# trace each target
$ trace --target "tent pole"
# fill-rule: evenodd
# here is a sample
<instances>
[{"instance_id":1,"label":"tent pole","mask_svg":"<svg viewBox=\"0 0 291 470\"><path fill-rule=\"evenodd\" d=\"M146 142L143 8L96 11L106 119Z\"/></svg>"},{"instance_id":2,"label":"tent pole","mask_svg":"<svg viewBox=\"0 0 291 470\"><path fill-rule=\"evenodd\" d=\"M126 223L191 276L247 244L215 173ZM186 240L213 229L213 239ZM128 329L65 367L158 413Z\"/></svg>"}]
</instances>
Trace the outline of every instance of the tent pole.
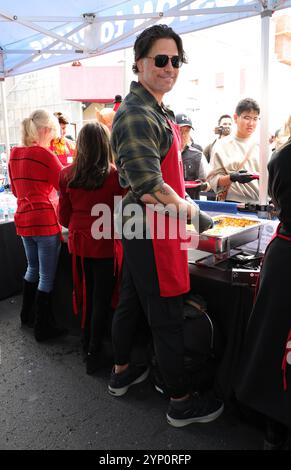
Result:
<instances>
[{"instance_id":1,"label":"tent pole","mask_svg":"<svg viewBox=\"0 0 291 470\"><path fill-rule=\"evenodd\" d=\"M260 105L261 111L260 142L260 174L259 197L259 202L260 206L264 206L267 204L268 196L268 178L267 165L269 157L269 86L270 42L270 19L272 15L272 10L265 10L261 15L261 77L260 81L261 87L261 101Z\"/></svg>"},{"instance_id":2,"label":"tent pole","mask_svg":"<svg viewBox=\"0 0 291 470\"><path fill-rule=\"evenodd\" d=\"M1 96L3 115L4 133L5 143L5 147L7 158L7 162L8 162L10 154L10 144L9 137L8 118L7 109L6 94L5 79L0 79L1 89Z\"/></svg>"}]
</instances>

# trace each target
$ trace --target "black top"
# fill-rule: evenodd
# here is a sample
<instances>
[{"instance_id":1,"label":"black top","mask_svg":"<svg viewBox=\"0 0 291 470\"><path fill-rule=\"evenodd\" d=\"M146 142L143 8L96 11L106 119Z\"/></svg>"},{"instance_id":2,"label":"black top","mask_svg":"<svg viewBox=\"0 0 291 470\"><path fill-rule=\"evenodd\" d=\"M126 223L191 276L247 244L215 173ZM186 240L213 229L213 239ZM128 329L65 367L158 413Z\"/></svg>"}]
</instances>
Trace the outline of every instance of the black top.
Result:
<instances>
[{"instance_id":1,"label":"black top","mask_svg":"<svg viewBox=\"0 0 291 470\"><path fill-rule=\"evenodd\" d=\"M291 137L286 144L278 150L274 152L268 165L269 175L269 193L274 204L277 210L279 220L282 222L284 228L289 232L291 232Z\"/></svg>"}]
</instances>

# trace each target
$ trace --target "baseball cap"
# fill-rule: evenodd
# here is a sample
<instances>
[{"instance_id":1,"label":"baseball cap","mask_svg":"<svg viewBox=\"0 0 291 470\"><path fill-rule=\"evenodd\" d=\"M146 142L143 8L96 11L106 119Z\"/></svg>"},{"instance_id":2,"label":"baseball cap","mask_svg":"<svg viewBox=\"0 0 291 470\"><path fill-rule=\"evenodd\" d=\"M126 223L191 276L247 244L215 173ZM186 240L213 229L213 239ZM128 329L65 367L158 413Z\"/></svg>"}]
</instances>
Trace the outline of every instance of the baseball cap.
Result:
<instances>
[{"instance_id":1,"label":"baseball cap","mask_svg":"<svg viewBox=\"0 0 291 470\"><path fill-rule=\"evenodd\" d=\"M193 130L192 121L187 115L183 113L180 113L176 115L176 122L180 127L187 126L191 127Z\"/></svg>"},{"instance_id":2,"label":"baseball cap","mask_svg":"<svg viewBox=\"0 0 291 470\"><path fill-rule=\"evenodd\" d=\"M120 95L115 95L115 99L114 99L113 103L121 103L122 101L122 96Z\"/></svg>"}]
</instances>

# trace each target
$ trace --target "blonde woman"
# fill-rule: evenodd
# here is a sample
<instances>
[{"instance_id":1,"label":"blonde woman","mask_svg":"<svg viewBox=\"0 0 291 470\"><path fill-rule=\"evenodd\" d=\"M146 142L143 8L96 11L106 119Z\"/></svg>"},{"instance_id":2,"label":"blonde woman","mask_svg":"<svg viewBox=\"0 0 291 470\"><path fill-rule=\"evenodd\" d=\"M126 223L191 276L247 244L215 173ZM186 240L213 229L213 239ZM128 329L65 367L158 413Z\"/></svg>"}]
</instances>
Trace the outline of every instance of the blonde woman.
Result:
<instances>
[{"instance_id":1,"label":"blonde woman","mask_svg":"<svg viewBox=\"0 0 291 470\"><path fill-rule=\"evenodd\" d=\"M22 237L28 265L24 278L23 303L20 316L22 325L34 326L34 334L37 341L42 341L60 335L63 331L58 329L53 325L51 307L51 296L60 248L60 236L61 228L58 223L55 211L57 204L57 191L59 187L59 176L62 166L57 157L47 149L51 140L57 134L58 122L53 115L41 109L35 111L22 122L22 145L12 149L9 165L9 172L12 190L17 199L17 210L15 214L16 233Z\"/></svg>"}]
</instances>

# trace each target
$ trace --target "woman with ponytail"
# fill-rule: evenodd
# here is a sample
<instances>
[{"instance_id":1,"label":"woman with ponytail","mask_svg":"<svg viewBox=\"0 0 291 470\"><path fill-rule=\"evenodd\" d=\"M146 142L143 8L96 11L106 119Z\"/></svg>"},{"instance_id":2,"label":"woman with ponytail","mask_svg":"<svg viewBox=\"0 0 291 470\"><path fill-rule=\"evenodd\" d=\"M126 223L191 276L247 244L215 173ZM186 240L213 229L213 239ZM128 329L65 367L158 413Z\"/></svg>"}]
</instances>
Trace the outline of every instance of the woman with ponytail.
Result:
<instances>
[{"instance_id":1,"label":"woman with ponytail","mask_svg":"<svg viewBox=\"0 0 291 470\"><path fill-rule=\"evenodd\" d=\"M9 164L9 174L13 193L17 199L17 210L14 217L17 233L22 238L27 260L27 269L24 277L23 298L23 303L20 316L22 325L33 326L36 340L41 341L59 336L65 331L55 328L51 307L51 297L60 248L60 238L61 228L57 220L56 211L59 174L62 166L58 159L48 148L51 140L57 133L58 123L55 117L46 111L41 109L35 111L22 122L22 145L12 149Z\"/></svg>"}]
</instances>

